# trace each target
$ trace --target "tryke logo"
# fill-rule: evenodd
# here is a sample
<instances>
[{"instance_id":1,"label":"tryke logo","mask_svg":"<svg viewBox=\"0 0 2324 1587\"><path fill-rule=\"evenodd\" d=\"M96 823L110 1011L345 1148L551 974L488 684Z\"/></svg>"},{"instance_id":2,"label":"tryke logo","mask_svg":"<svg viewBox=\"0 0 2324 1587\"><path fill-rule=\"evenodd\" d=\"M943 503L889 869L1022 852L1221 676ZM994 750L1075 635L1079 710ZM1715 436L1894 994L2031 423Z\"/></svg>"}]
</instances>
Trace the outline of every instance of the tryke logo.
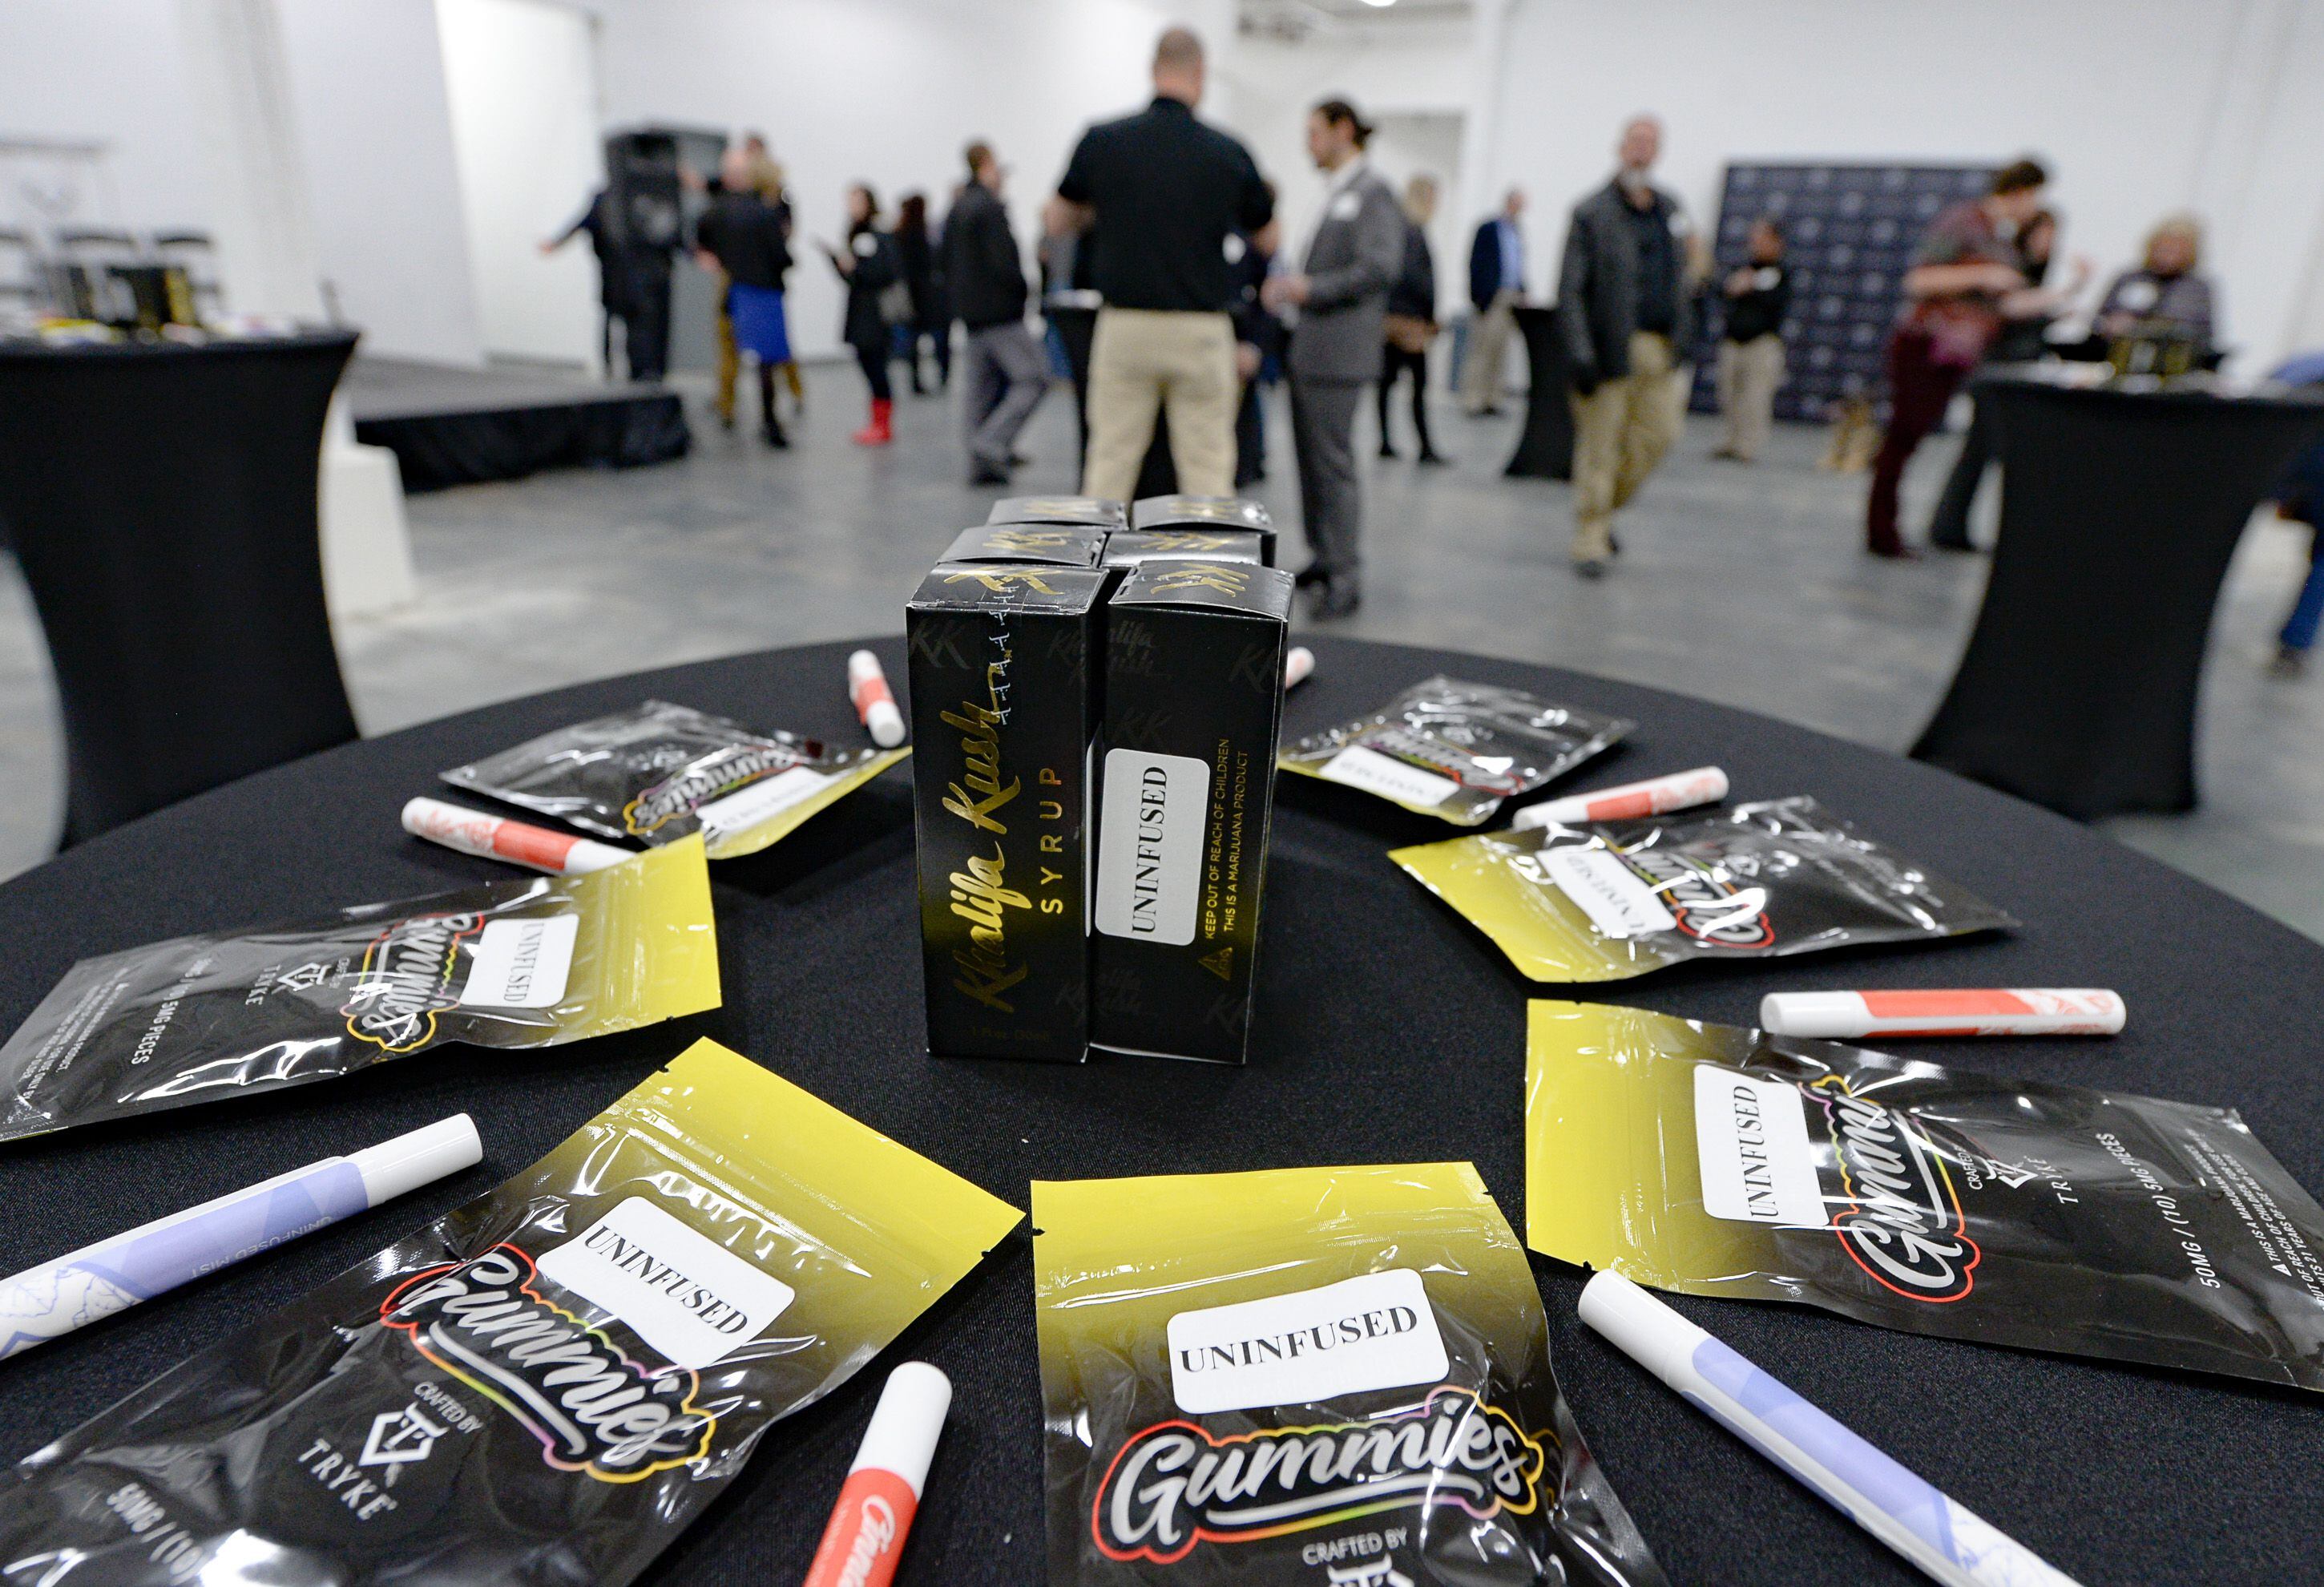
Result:
<instances>
[{"instance_id":1,"label":"tryke logo","mask_svg":"<svg viewBox=\"0 0 2324 1587\"><path fill-rule=\"evenodd\" d=\"M729 748L668 780L641 790L622 810L625 830L641 836L652 834L675 818L693 814L699 806L733 792L749 784L804 763L805 758L798 750L781 744L769 743Z\"/></svg>"},{"instance_id":2,"label":"tryke logo","mask_svg":"<svg viewBox=\"0 0 2324 1587\"><path fill-rule=\"evenodd\" d=\"M397 1288L381 1304L381 1321L410 1336L415 1348L436 1366L492 1398L540 1441L547 1464L609 1482L632 1482L706 1454L715 1419L694 1404L699 1375L687 1369L652 1370L631 1360L603 1333L587 1327L532 1289L535 1264L522 1250L503 1243L468 1261L425 1271Z\"/></svg>"},{"instance_id":3,"label":"tryke logo","mask_svg":"<svg viewBox=\"0 0 2324 1587\"><path fill-rule=\"evenodd\" d=\"M459 1006L451 984L458 964L458 943L481 932L485 919L477 912L417 916L395 922L369 944L348 1001L341 1010L351 1035L392 1052L406 1052L425 1046L434 1038L437 1014Z\"/></svg>"},{"instance_id":4,"label":"tryke logo","mask_svg":"<svg viewBox=\"0 0 2324 1587\"><path fill-rule=\"evenodd\" d=\"M1775 934L1765 910L1768 892L1762 887L1740 887L1722 878L1708 864L1685 853L1649 844L1617 852L1628 866L1649 881L1674 918L1679 930L1711 947L1762 948L1775 942Z\"/></svg>"},{"instance_id":5,"label":"tryke logo","mask_svg":"<svg viewBox=\"0 0 2324 1587\"><path fill-rule=\"evenodd\" d=\"M1961 1208L1942 1158L1895 1112L1849 1091L1840 1076L1826 1076L1807 1088L1823 1108L1849 1204L1833 1214L1831 1226L1851 1259L1883 1287L1906 1297L1933 1303L1953 1302L1970 1293L1980 1250L1967 1233Z\"/></svg>"},{"instance_id":6,"label":"tryke logo","mask_svg":"<svg viewBox=\"0 0 2324 1587\"><path fill-rule=\"evenodd\" d=\"M1195 1423L1176 1419L1140 1430L1123 1445L1107 1472L1091 1509L1093 1541L1109 1559L1170 1564L1185 1557L1198 1542L1235 1545L1397 1509L1454 1504L1476 1520L1536 1509L1546 1462L1544 1447L1503 1411L1462 1389L1439 1388L1422 1407L1405 1416L1311 1427L1267 1429L1219 1440Z\"/></svg>"}]
</instances>

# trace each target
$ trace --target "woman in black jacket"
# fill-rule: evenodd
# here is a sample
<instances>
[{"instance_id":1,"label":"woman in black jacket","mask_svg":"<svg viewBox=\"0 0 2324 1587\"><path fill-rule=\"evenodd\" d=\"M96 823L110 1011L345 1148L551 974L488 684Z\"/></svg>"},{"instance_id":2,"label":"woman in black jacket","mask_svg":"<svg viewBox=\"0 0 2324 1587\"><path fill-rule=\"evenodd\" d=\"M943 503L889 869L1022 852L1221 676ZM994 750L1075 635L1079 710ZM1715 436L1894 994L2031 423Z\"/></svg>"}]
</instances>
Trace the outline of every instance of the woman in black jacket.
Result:
<instances>
[{"instance_id":1,"label":"woman in black jacket","mask_svg":"<svg viewBox=\"0 0 2324 1587\"><path fill-rule=\"evenodd\" d=\"M941 258L928 225L926 197L915 191L900 200L899 220L894 233L903 277L911 301L912 318L906 328L905 355L914 394L927 394L918 360L922 337L932 343L939 391L948 384L950 367L950 312Z\"/></svg>"},{"instance_id":2,"label":"woman in black jacket","mask_svg":"<svg viewBox=\"0 0 2324 1587\"><path fill-rule=\"evenodd\" d=\"M1405 204L1406 221L1404 260L1398 281L1389 289L1384 330L1386 340L1382 374L1377 387L1381 457L1397 457L1391 444L1389 417L1392 391L1401 374L1409 374L1412 383L1411 411L1419 447L1417 462L1439 465L1446 460L1433 447L1425 407L1428 370L1427 349L1437 333L1435 278L1432 254L1425 230L1434 212L1437 192L1435 181L1426 175L1415 175L1407 185Z\"/></svg>"},{"instance_id":3,"label":"woman in black jacket","mask_svg":"<svg viewBox=\"0 0 2324 1587\"><path fill-rule=\"evenodd\" d=\"M850 187L847 198L850 226L844 249L823 245L823 252L847 286L842 336L854 352L870 386L870 421L851 438L860 445L885 445L892 440L892 395L888 369L890 353L891 323L882 296L901 282L902 273L895 239L879 229L876 196L867 183Z\"/></svg>"}]
</instances>

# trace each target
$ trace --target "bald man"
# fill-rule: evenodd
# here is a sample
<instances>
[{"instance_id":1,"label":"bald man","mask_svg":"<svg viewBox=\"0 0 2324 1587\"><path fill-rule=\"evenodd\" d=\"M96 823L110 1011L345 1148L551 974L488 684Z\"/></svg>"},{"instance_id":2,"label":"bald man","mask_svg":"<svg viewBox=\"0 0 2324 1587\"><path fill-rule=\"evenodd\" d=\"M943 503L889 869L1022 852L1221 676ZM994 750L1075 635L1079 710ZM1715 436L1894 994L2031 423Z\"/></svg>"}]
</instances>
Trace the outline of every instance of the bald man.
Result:
<instances>
[{"instance_id":1,"label":"bald man","mask_svg":"<svg viewBox=\"0 0 2324 1587\"><path fill-rule=\"evenodd\" d=\"M1191 30L1171 27L1157 42L1152 71L1154 99L1143 113L1089 128L1076 147L1047 214L1053 237L1090 231L1093 283L1104 300L1095 327L1087 385L1088 445L1082 487L1086 494L1118 499L1131 497L1158 411L1167 411L1178 490L1187 494L1231 495L1235 468L1234 421L1240 393L1231 310L1238 287L1224 250L1230 234L1265 235L1273 216L1273 198L1244 145L1194 115L1205 85L1204 47Z\"/></svg>"},{"instance_id":2,"label":"bald man","mask_svg":"<svg viewBox=\"0 0 2324 1587\"><path fill-rule=\"evenodd\" d=\"M1702 247L1677 201L1650 180L1662 143L1661 124L1643 115L1625 125L1618 143L1618 172L1605 187L1579 203L1572 214L1561 268L1558 321L1568 352L1575 425L1573 484L1576 520L1571 558L1578 577L1601 577L1617 549L1612 532L1613 514L1635 494L1676 438L1686 390L1679 362L1692 344L1692 297L1703 272Z\"/></svg>"}]
</instances>

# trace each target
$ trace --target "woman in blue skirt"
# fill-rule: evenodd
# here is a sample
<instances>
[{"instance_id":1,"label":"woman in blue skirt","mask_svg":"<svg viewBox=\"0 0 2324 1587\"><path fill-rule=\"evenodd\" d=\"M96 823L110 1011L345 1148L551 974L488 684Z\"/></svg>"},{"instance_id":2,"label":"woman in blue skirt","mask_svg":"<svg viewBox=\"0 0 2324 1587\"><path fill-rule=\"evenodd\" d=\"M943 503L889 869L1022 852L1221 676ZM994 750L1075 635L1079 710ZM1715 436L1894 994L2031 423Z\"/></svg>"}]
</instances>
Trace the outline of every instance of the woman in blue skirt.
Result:
<instances>
[{"instance_id":1,"label":"woman in blue skirt","mask_svg":"<svg viewBox=\"0 0 2324 1587\"><path fill-rule=\"evenodd\" d=\"M729 150L721 176L721 191L697 224L696 245L706 268L715 264L728 279L726 307L739 352L756 362L765 440L774 447L786 447L788 442L777 416L774 388L777 369L790 361L782 284L791 263L784 216L761 196L762 174L742 150Z\"/></svg>"}]
</instances>

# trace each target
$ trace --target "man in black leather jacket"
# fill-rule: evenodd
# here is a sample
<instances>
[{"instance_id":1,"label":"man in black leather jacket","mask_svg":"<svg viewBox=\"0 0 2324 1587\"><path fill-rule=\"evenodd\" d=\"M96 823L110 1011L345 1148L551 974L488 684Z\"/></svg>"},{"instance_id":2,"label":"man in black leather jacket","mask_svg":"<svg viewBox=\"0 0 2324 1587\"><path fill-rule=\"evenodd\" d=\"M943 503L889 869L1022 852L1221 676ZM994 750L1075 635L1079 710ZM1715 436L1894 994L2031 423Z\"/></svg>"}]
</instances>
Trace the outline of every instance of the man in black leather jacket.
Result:
<instances>
[{"instance_id":1,"label":"man in black leather jacket","mask_svg":"<svg viewBox=\"0 0 2324 1587\"><path fill-rule=\"evenodd\" d=\"M1559 326L1567 347L1576 432L1573 473L1576 521L1572 556L1577 575L1598 578L1615 551L1611 520L1655 467L1679 432L1685 386L1679 364L1692 340L1692 295L1700 281L1699 243L1676 200L1648 180L1660 148L1661 125L1652 116L1638 116L1625 125L1618 146L1619 166L1613 180L1574 208L1560 272Z\"/></svg>"}]
</instances>

